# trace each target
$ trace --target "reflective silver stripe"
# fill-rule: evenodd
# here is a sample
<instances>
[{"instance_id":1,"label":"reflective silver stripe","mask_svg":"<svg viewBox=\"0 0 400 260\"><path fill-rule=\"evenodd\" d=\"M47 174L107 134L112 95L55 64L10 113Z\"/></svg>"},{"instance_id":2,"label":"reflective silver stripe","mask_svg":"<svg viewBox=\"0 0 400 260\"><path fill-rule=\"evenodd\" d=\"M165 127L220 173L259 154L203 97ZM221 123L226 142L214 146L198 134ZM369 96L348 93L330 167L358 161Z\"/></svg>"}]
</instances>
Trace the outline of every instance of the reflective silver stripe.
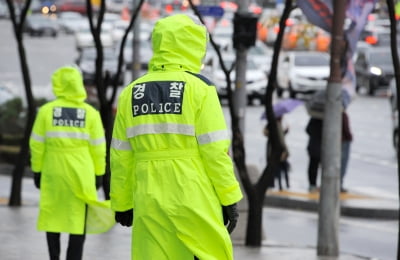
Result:
<instances>
[{"instance_id":1,"label":"reflective silver stripe","mask_svg":"<svg viewBox=\"0 0 400 260\"><path fill-rule=\"evenodd\" d=\"M75 132L60 132L56 131L58 132L48 132L46 133L46 137L66 138L70 138L79 139L88 140L90 139L89 134L85 133Z\"/></svg>"},{"instance_id":2,"label":"reflective silver stripe","mask_svg":"<svg viewBox=\"0 0 400 260\"><path fill-rule=\"evenodd\" d=\"M95 139L91 139L90 142L91 145L97 145L105 143L106 139L105 141L105 137L100 137L102 138Z\"/></svg>"},{"instance_id":3,"label":"reflective silver stripe","mask_svg":"<svg viewBox=\"0 0 400 260\"><path fill-rule=\"evenodd\" d=\"M197 136L198 143L201 145L203 144L207 144L213 142L230 139L229 135L227 130L221 130L217 131L204 134Z\"/></svg>"},{"instance_id":4,"label":"reflective silver stripe","mask_svg":"<svg viewBox=\"0 0 400 260\"><path fill-rule=\"evenodd\" d=\"M184 135L195 136L195 133L194 126L190 125L180 124L164 123L166 124L147 124L139 125L134 127L128 128L126 133L128 138L131 138L139 135L148 134L180 134Z\"/></svg>"},{"instance_id":5,"label":"reflective silver stripe","mask_svg":"<svg viewBox=\"0 0 400 260\"><path fill-rule=\"evenodd\" d=\"M130 143L128 141L124 141L114 138L112 138L111 144L111 148L118 150L132 150L131 147Z\"/></svg>"},{"instance_id":6,"label":"reflective silver stripe","mask_svg":"<svg viewBox=\"0 0 400 260\"><path fill-rule=\"evenodd\" d=\"M33 139L39 142L44 142L45 140L46 139L42 136L36 134L32 132L31 137Z\"/></svg>"}]
</instances>

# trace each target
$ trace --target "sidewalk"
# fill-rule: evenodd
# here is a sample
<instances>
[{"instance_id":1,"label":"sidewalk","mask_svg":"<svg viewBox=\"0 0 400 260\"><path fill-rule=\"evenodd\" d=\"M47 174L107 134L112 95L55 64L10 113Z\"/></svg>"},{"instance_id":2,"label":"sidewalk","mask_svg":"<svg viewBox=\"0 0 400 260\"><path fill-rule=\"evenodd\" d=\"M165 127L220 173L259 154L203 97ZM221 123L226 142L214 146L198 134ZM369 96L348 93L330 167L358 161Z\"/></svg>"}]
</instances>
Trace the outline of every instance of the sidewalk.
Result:
<instances>
[{"instance_id":1,"label":"sidewalk","mask_svg":"<svg viewBox=\"0 0 400 260\"><path fill-rule=\"evenodd\" d=\"M0 165L0 213L2 220L0 224L0 251L2 260L20 260L24 259L37 260L47 259L47 248L44 234L35 230L38 207L39 193L33 185L33 181L29 176L23 179L22 207L7 207L11 178L8 172L11 168ZM247 218L247 203L245 198L239 205L240 215L238 226L231 235L234 246L235 260L275 260L291 260L296 259L319 260L344 260L371 259L368 257L352 255L342 253L337 257L316 257L316 247L298 247L290 245L275 244L265 240L260 248L244 247ZM106 234L96 235L88 235L85 244L84 259L91 260L114 259L130 259L130 244L131 234L130 229L117 225ZM380 197L375 194L351 193L341 195L342 209L347 209L341 213L350 212L354 213L361 212L364 217L376 217L377 212L384 208L385 214L377 217L392 218L398 214L396 201ZM291 189L287 191L269 191L266 197L265 204L271 206L308 210L317 210L317 194L310 194L305 191ZM65 249L68 238L65 234L62 238L62 252L61 259L65 259Z\"/></svg>"},{"instance_id":2,"label":"sidewalk","mask_svg":"<svg viewBox=\"0 0 400 260\"><path fill-rule=\"evenodd\" d=\"M361 189L355 189L339 195L341 211L340 211L342 216L378 219L398 219L399 210L399 201L394 195L386 196L384 191L374 190L370 190L366 191ZM268 191L264 201L266 206L284 208L296 209L310 211L318 211L319 197L319 193L309 193L308 191L290 188L289 190L274 190Z\"/></svg>"}]
</instances>

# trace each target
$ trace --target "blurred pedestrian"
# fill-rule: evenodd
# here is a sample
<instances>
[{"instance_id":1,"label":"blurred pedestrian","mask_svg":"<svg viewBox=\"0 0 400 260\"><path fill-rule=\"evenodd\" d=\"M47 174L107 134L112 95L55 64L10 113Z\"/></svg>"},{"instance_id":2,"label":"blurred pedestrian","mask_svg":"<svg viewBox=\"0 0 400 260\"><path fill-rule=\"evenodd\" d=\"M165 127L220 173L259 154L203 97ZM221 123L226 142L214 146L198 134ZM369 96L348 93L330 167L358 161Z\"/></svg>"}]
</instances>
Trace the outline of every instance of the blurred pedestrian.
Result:
<instances>
[{"instance_id":1,"label":"blurred pedestrian","mask_svg":"<svg viewBox=\"0 0 400 260\"><path fill-rule=\"evenodd\" d=\"M348 115L345 110L343 110L342 115L342 134L341 155L341 160L340 191L343 192L347 192L347 189L344 188L344 178L346 174L350 153L351 143L353 139L353 136L351 131L349 119Z\"/></svg>"},{"instance_id":2,"label":"blurred pedestrian","mask_svg":"<svg viewBox=\"0 0 400 260\"><path fill-rule=\"evenodd\" d=\"M30 139L31 161L31 167L34 174L34 185L40 189L39 213L37 225L38 230L46 232L49 254L51 260L60 258L60 233L69 233L69 238L66 259L71 260L78 260L82 258L85 236L88 230L86 220L88 216L88 205L93 204L107 208L107 203L98 201L96 187L96 177L105 174L105 160L106 150L103 126L98 112L91 106L84 102L86 95L80 71L73 67L66 66L56 70L52 77L52 86L56 99L45 104L40 108L34 123L32 134Z\"/></svg>"},{"instance_id":3,"label":"blurred pedestrian","mask_svg":"<svg viewBox=\"0 0 400 260\"><path fill-rule=\"evenodd\" d=\"M242 197L239 184L235 178L232 161L228 154L230 139L223 114L215 87L209 80L199 74L203 59L206 53L208 37L206 28L187 15L179 14L160 19L155 25L152 34L153 57L150 61L148 73L134 81L124 89L119 98L111 148L111 204L116 213L116 221L125 226L133 226L132 259L233 259L232 244L229 234L235 227L238 219L237 203Z\"/></svg>"},{"instance_id":4,"label":"blurred pedestrian","mask_svg":"<svg viewBox=\"0 0 400 260\"><path fill-rule=\"evenodd\" d=\"M288 174L290 169L290 164L288 160L289 155L289 151L285 140L285 136L289 131L289 126L284 123L283 116L280 116L276 118L278 130L278 137L283 147L282 153L280 155L280 160L271 183L268 184L268 187L275 188L275 180L278 180L279 189L283 191L282 176L285 180L286 186L288 188L290 187ZM270 139L268 139L267 148L267 160L269 161L272 152L272 148L271 144ZM268 125L266 125L264 129L264 136L269 137Z\"/></svg>"},{"instance_id":5,"label":"blurred pedestrian","mask_svg":"<svg viewBox=\"0 0 400 260\"><path fill-rule=\"evenodd\" d=\"M289 132L289 128L288 124L284 121L284 115L292 111L304 103L303 101L296 99L289 98L281 100L273 105L273 111L276 119L278 131L278 136L280 142L283 146L282 149L283 149L280 155L280 159L278 167L274 173L274 178L271 179L272 183L268 183L268 187L275 187L274 183L276 178L278 181L280 191L283 189L281 179L282 175L285 179L287 188L290 188L289 181L289 176L290 164L288 160L289 155L289 151L285 139L285 135ZM268 162L271 155L272 150L272 146L270 140L271 137L269 137L267 145L267 149L266 153ZM264 128L264 134L267 138L269 136L268 129L268 121L267 124ZM265 111L260 118L262 119L267 119ZM263 172L264 174L268 167L266 167Z\"/></svg>"},{"instance_id":6,"label":"blurred pedestrian","mask_svg":"<svg viewBox=\"0 0 400 260\"><path fill-rule=\"evenodd\" d=\"M307 125L306 130L307 135L308 133L309 139L307 149L309 157L308 174L309 192L318 192L319 188L317 185L317 180L319 168L321 160L322 133L323 120L315 117L311 117Z\"/></svg>"},{"instance_id":7,"label":"blurred pedestrian","mask_svg":"<svg viewBox=\"0 0 400 260\"><path fill-rule=\"evenodd\" d=\"M312 116L306 128L306 131L309 136L309 142L307 148L309 156L308 178L309 180L309 192L315 192L319 191L319 187L317 186L317 182L318 172L320 167L321 161L322 131L323 120ZM349 119L347 114L345 110L343 110L342 115L342 124L341 147L341 156L340 179L340 192L348 192L343 186L344 181L344 177L346 173L350 152L351 143L353 138L350 128Z\"/></svg>"}]
</instances>

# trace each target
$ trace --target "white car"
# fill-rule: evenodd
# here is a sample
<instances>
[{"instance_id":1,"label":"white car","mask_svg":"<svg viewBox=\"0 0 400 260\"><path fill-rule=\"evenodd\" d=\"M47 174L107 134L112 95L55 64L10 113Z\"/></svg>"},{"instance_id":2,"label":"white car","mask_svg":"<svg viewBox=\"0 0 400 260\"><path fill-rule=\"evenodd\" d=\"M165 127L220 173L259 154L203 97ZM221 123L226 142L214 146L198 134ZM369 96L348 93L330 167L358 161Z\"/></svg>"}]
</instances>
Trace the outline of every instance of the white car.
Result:
<instances>
[{"instance_id":1,"label":"white car","mask_svg":"<svg viewBox=\"0 0 400 260\"><path fill-rule=\"evenodd\" d=\"M232 45L233 27L234 26L216 26L211 33L212 35L212 37L216 44L220 46L220 48L225 48L226 51Z\"/></svg>"},{"instance_id":2,"label":"white car","mask_svg":"<svg viewBox=\"0 0 400 260\"><path fill-rule=\"evenodd\" d=\"M87 17L85 17L79 13L77 12L60 12L57 16L57 20L60 27L64 32L68 34L72 34L78 31L83 27L87 27L89 22Z\"/></svg>"},{"instance_id":3,"label":"white car","mask_svg":"<svg viewBox=\"0 0 400 260\"><path fill-rule=\"evenodd\" d=\"M328 79L330 72L330 55L324 52L310 51L292 51L282 54L282 58L278 62L277 81L278 87L277 92L278 96L282 94L283 91L288 91L291 98L295 98L297 94L311 94L319 90L323 90L327 87Z\"/></svg>"},{"instance_id":4,"label":"white car","mask_svg":"<svg viewBox=\"0 0 400 260\"><path fill-rule=\"evenodd\" d=\"M273 53L273 50L265 45L264 43L258 40L257 40L254 46L250 47L248 50L247 54L249 59L250 59L256 63L256 65L268 75L270 71Z\"/></svg>"},{"instance_id":5,"label":"white car","mask_svg":"<svg viewBox=\"0 0 400 260\"><path fill-rule=\"evenodd\" d=\"M140 37L140 47L139 52L141 69L143 70L147 70L149 61L153 55L153 52L151 46L151 42L142 37L142 33L139 37ZM127 69L132 69L133 49L133 34L129 33L126 40L124 50L124 63ZM116 51L119 56L120 47L122 43L122 38L116 45Z\"/></svg>"},{"instance_id":6,"label":"white car","mask_svg":"<svg viewBox=\"0 0 400 260\"><path fill-rule=\"evenodd\" d=\"M95 48L85 48L79 53L79 57L76 60L76 64L78 65L82 72L84 83L88 85L91 85L95 84L96 62L97 53ZM103 48L103 74L108 73L113 81L117 75L118 63L118 57L116 56L113 48ZM124 76L125 70L123 66L116 84L123 85Z\"/></svg>"},{"instance_id":7,"label":"white car","mask_svg":"<svg viewBox=\"0 0 400 260\"><path fill-rule=\"evenodd\" d=\"M86 26L81 27L75 34L75 38L76 48L79 52L80 51L84 48L88 48L96 46L89 26L89 23L87 23ZM113 43L112 33L111 35L112 28L111 24L107 23L103 23L101 28L101 32L100 37L102 44L103 47L113 47Z\"/></svg>"},{"instance_id":8,"label":"white car","mask_svg":"<svg viewBox=\"0 0 400 260\"><path fill-rule=\"evenodd\" d=\"M129 25L129 21L120 20L114 22L112 32L111 32L113 40L115 44L119 42L122 38L124 36L125 32Z\"/></svg>"},{"instance_id":9,"label":"white car","mask_svg":"<svg viewBox=\"0 0 400 260\"><path fill-rule=\"evenodd\" d=\"M253 100L258 100L259 103L263 103L264 97L266 91L266 87L268 82L267 76L262 69L260 69L257 65L252 59L248 59L247 63L246 78L246 89L248 104L253 104ZM201 73L209 79L216 86L218 94L221 100L227 98L227 84L226 77L220 65L217 55L209 55L205 61L204 66ZM231 64L236 60L235 55L227 54L222 52L222 56L225 65L228 70L231 66ZM235 67L230 74L232 91L235 89L235 80L236 78Z\"/></svg>"},{"instance_id":10,"label":"white car","mask_svg":"<svg viewBox=\"0 0 400 260\"><path fill-rule=\"evenodd\" d=\"M257 66L261 69L268 75L270 71L271 63L272 62L273 50L260 40L256 40L255 45L249 48L247 54L248 58L255 62ZM222 47L221 51L235 53L236 51L233 46L232 38L229 39L229 40L225 42L225 46L222 46ZM209 50L214 51L213 46L208 46Z\"/></svg>"}]
</instances>

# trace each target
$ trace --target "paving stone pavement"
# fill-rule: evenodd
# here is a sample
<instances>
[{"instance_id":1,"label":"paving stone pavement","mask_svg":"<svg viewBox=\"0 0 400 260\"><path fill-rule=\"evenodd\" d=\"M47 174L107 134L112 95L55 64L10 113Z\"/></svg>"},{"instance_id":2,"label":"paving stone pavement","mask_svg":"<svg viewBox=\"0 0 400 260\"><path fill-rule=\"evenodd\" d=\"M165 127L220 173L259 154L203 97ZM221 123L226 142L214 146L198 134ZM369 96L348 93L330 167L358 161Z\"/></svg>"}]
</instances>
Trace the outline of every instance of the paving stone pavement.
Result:
<instances>
[{"instance_id":1,"label":"paving stone pavement","mask_svg":"<svg viewBox=\"0 0 400 260\"><path fill-rule=\"evenodd\" d=\"M0 259L3 260L39 260L48 259L46 239L44 233L36 231L36 223L38 208L39 193L34 187L32 177L24 177L22 185L23 189L22 195L23 205L20 207L7 207L11 184L11 177L3 172L0 166ZM311 247L298 247L291 245L284 245L264 242L261 247L252 248L244 246L245 231L247 222L246 201L245 199L239 204L240 216L238 225L231 235L234 247L234 255L236 260L297 260L346 260L371 259L367 257L345 254L341 254L337 257L318 257L316 254L316 249ZM131 229L116 225L107 233L95 235L87 235L85 243L83 260L130 259L130 249ZM68 236L64 233L61 237L62 243L62 250L61 259L65 259L65 252ZM291 196L280 194L274 196L281 196L281 199L289 200L298 199L296 196ZM316 203L312 201L309 203Z\"/></svg>"}]
</instances>

